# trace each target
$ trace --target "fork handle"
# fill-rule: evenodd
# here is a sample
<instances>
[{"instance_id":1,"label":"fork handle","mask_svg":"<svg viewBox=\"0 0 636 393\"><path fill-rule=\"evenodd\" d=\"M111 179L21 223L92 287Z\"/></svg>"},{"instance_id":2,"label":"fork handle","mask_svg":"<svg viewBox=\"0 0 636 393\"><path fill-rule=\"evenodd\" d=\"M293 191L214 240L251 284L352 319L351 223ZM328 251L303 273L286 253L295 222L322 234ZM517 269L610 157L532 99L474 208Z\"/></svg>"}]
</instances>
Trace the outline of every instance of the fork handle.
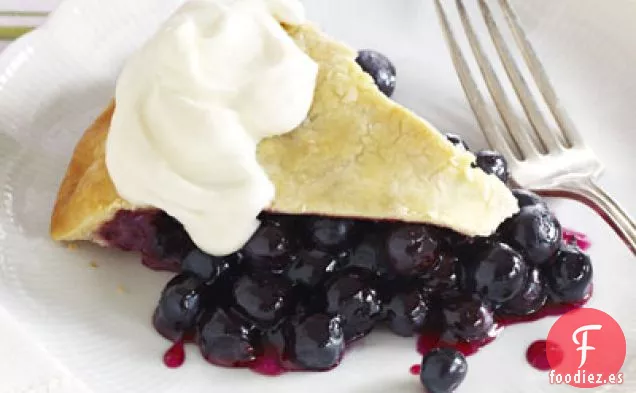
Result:
<instances>
[{"instance_id":1,"label":"fork handle","mask_svg":"<svg viewBox=\"0 0 636 393\"><path fill-rule=\"evenodd\" d=\"M633 220L623 208L609 195L591 179L582 179L580 180L564 183L544 190L537 190L541 195L555 197L564 197L576 200L587 205L597 212L615 231L636 256L636 225Z\"/></svg>"}]
</instances>

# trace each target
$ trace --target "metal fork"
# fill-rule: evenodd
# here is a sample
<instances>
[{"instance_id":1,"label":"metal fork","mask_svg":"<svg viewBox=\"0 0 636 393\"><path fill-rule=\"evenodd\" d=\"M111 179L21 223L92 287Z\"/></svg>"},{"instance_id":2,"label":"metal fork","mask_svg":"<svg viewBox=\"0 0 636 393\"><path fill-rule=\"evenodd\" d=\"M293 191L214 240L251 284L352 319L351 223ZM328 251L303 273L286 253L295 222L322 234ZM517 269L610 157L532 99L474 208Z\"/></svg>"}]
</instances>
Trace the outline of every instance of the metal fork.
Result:
<instances>
[{"instance_id":1,"label":"metal fork","mask_svg":"<svg viewBox=\"0 0 636 393\"><path fill-rule=\"evenodd\" d=\"M603 168L594 154L586 145L559 101L539 59L524 32L515 13L508 0L498 0L499 5L540 93L556 122L557 127L551 127L546 117L541 111L537 100L541 97L535 97L510 50L486 0L478 0L480 10L504 68L532 128L530 132L524 129L514 110L490 61L487 57L462 0L456 0L456 6L471 48L504 126L496 121L496 113L487 105L484 97L477 85L453 32L444 8L439 0L434 0L442 28L458 75L469 102L490 145L507 159L514 183L534 190L545 196L568 197L585 203L602 216L636 255L636 225L624 209L595 183Z\"/></svg>"}]
</instances>

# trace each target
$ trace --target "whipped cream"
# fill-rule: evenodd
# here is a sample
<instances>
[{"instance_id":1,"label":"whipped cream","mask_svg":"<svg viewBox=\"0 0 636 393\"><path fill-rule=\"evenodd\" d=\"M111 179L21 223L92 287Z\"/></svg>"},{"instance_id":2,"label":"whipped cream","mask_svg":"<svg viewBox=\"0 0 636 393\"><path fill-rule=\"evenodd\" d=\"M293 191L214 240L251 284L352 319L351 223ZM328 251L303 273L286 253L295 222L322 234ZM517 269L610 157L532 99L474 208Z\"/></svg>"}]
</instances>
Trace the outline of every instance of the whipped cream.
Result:
<instances>
[{"instance_id":1,"label":"whipped cream","mask_svg":"<svg viewBox=\"0 0 636 393\"><path fill-rule=\"evenodd\" d=\"M318 65L297 46L279 23L299 24L304 22L304 9L299 0L194 0L183 5L137 53L128 60L118 80L116 91L116 107L106 145L106 165L118 193L137 207L155 207L163 210L181 222L197 246L212 255L225 255L237 251L247 242L258 226L257 215L273 201L275 194L274 186L257 160L256 149L260 140L292 131L306 118L313 100Z\"/></svg>"}]
</instances>

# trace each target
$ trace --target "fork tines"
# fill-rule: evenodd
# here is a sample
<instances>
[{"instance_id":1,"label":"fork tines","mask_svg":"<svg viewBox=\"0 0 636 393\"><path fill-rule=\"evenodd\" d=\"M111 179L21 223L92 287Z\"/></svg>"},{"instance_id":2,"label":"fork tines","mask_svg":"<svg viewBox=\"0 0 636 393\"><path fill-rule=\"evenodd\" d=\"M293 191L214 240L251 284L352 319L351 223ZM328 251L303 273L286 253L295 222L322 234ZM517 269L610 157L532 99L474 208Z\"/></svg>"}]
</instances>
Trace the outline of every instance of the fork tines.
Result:
<instances>
[{"instance_id":1,"label":"fork tines","mask_svg":"<svg viewBox=\"0 0 636 393\"><path fill-rule=\"evenodd\" d=\"M513 105L506 94L491 62L486 55L481 41L474 28L463 0L455 0L456 7L469 43L487 87L505 126L500 125L486 103L486 99L478 87L451 27L447 14L440 0L434 0L442 27L460 80L477 119L491 146L509 158L521 160L529 159L543 154L559 152L578 145L582 147L582 141L572 122L563 109L534 50L528 40L508 0L498 0L499 5L521 54L536 85L560 130L556 130L550 126L515 59L500 29L486 0L468 0L477 2L491 39L497 51L510 82L535 134L527 132L514 112Z\"/></svg>"}]
</instances>

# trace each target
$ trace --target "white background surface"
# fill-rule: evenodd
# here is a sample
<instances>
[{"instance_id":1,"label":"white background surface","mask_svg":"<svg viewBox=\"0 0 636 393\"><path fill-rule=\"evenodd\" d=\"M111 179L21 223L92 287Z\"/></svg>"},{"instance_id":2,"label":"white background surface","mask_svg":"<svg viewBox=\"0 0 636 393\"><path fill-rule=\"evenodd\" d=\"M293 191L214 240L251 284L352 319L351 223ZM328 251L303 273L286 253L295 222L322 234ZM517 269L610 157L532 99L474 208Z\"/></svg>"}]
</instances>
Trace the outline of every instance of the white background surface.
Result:
<instances>
[{"instance_id":1,"label":"white background surface","mask_svg":"<svg viewBox=\"0 0 636 393\"><path fill-rule=\"evenodd\" d=\"M52 358L23 332L20 325L12 319L6 311L0 307L0 393L79 393L83 390ZM0 11L49 11L55 8L60 0L0 0ZM39 18L0 18L0 25L29 25L41 22ZM4 49L8 43L0 40L0 51Z\"/></svg>"},{"instance_id":2,"label":"white background surface","mask_svg":"<svg viewBox=\"0 0 636 393\"><path fill-rule=\"evenodd\" d=\"M633 114L625 110L624 105L633 106L633 102L613 102L613 106L604 105L604 101L620 95L625 87L620 78L622 73L600 72L604 64L595 64L599 53L607 53L601 46L612 40L617 47L615 55L623 55L618 47L623 37L619 37L620 28L614 28L622 23L630 23L628 16L615 12L611 5L623 0L608 0L604 12L594 15L581 12L579 16L563 23L572 25L572 29L565 26L549 45L541 41L537 43L549 70L564 92L563 98L566 104L576 115L575 120L586 123L586 128L597 129L598 138L605 137L603 124L629 124L621 120L626 116L633 118ZM35 393L46 392L55 393L80 392L81 388L72 381L22 330L4 311L0 308L0 393ZM578 51L567 47L568 35L581 33L581 29L577 29L577 24L591 23L591 17L603 20L608 27L604 35L586 37L590 51ZM56 4L58 0L0 0L0 10L48 10ZM624 137L599 145L599 153L609 166L620 166L621 162L612 162L611 150L620 151L620 144L634 142L633 129L624 129ZM631 194L627 193L629 187L620 187L620 182L625 180L617 177L617 172L609 170L602 181L630 205L633 214L635 205ZM528 0L546 5L546 9L553 11L569 7L574 11L601 0ZM469 128L473 120L468 110L453 123L449 123L443 114L433 112L425 114L442 128L455 126L463 120ZM530 18L523 22L535 28L542 25L553 26L555 22L552 17L563 13L537 12L529 13ZM438 94L443 97L458 84L451 77L447 86L445 80L431 86L430 94ZM354 46L367 44L363 39L356 41L355 34L349 34L345 31L337 31L339 26L325 26L334 29L334 34L348 39ZM397 92L403 102L417 106L418 94L401 91ZM574 94L579 83L589 86L589 94ZM577 56L577 67L567 67L571 62L572 56ZM577 210L566 207L566 215L573 217ZM600 111L590 114L587 108L599 106ZM400 69L407 73L419 72L405 66ZM391 55L391 46L380 47ZM571 53L570 57L560 55L559 51ZM616 62L609 59L609 70ZM402 60L396 56L398 63Z\"/></svg>"}]
</instances>

